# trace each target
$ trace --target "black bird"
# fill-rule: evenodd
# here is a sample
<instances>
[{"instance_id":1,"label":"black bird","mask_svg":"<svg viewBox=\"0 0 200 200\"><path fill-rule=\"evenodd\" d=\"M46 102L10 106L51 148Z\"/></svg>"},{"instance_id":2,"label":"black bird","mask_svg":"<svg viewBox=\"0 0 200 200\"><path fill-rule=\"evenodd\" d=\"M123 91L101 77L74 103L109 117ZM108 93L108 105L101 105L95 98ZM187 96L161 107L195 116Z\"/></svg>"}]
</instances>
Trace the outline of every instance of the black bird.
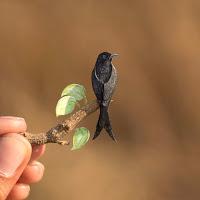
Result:
<instances>
[{"instance_id":1,"label":"black bird","mask_svg":"<svg viewBox=\"0 0 200 200\"><path fill-rule=\"evenodd\" d=\"M92 72L92 83L93 89L98 101L100 108L100 113L98 121L96 127L96 131L94 135L93 140L97 137L98 137L103 128L105 128L105 129L111 138L115 141L117 141L116 140L113 133L111 124L108 113L108 107L110 102L116 85L117 79L117 73L115 68L112 63L112 59L113 57L119 55L117 54L113 54L106 52L104 52L100 54L99 53L96 63Z\"/></svg>"}]
</instances>

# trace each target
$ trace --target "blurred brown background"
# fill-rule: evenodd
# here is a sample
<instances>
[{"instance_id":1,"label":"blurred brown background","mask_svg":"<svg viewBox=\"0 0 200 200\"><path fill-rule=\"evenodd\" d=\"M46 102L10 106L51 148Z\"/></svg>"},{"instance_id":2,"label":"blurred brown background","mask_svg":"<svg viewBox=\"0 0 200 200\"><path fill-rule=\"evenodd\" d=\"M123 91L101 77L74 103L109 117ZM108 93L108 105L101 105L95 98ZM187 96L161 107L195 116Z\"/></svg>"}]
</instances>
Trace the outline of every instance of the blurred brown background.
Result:
<instances>
[{"instance_id":1,"label":"blurred brown background","mask_svg":"<svg viewBox=\"0 0 200 200\"><path fill-rule=\"evenodd\" d=\"M104 133L96 141L90 141L83 150L72 152L66 147L50 144L42 160L46 167L46 172L43 180L38 184L32 185L30 200L42 199L99 200L133 200L200 200L200 135L200 93L199 89L200 81L200 0L181 1L177 0L162 1L156 0L109 1L87 0L83 1L79 0L71 1L64 0L8 1L0 0L0 114L22 116L26 118L29 131L36 132L45 131L58 122L55 116L55 106L61 90L69 83L80 83L86 86L89 100L94 98L90 81L90 74L96 59L97 54L105 50L121 54L114 62L119 72L119 81L117 90L113 98L114 102L109 109L113 125L118 141L117 145ZM98 115L96 112L81 124L88 127L93 135Z\"/></svg>"}]
</instances>

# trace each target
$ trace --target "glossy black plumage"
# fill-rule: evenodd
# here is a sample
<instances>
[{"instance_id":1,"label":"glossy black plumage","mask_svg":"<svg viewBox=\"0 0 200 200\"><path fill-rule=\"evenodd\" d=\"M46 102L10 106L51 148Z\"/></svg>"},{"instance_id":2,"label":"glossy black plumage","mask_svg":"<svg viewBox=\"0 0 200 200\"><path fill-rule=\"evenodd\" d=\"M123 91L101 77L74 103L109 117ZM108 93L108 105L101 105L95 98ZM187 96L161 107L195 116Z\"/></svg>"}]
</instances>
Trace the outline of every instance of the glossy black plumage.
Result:
<instances>
[{"instance_id":1,"label":"glossy black plumage","mask_svg":"<svg viewBox=\"0 0 200 200\"><path fill-rule=\"evenodd\" d=\"M100 107L100 113L98 121L96 126L96 130L93 139L94 139L99 136L99 135L103 128L104 128L112 139L115 140L114 134L113 133L111 124L108 113L108 107L112 97L112 95L116 86L117 78L117 73L115 68L112 63L112 58L118 54L113 54L106 52L102 52L104 53L99 54L94 68L92 72L92 83L93 89L99 103Z\"/></svg>"}]
</instances>

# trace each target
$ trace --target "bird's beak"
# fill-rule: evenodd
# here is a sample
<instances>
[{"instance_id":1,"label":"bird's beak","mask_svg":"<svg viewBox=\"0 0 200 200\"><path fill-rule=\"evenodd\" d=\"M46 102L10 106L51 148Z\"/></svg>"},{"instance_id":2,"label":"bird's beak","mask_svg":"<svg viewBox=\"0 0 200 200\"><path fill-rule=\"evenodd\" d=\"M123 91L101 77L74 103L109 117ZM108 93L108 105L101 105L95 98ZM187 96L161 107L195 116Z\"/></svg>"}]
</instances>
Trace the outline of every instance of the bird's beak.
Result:
<instances>
[{"instance_id":1,"label":"bird's beak","mask_svg":"<svg viewBox=\"0 0 200 200\"><path fill-rule=\"evenodd\" d=\"M109 59L111 60L112 58L118 56L118 54L112 54Z\"/></svg>"}]
</instances>

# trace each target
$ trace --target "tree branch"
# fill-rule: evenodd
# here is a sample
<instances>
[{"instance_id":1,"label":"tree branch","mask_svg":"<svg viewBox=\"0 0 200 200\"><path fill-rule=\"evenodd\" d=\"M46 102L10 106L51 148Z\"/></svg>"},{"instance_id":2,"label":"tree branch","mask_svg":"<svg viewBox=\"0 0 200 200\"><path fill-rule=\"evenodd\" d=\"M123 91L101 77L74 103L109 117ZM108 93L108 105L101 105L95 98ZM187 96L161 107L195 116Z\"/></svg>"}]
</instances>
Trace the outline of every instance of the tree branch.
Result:
<instances>
[{"instance_id":1,"label":"tree branch","mask_svg":"<svg viewBox=\"0 0 200 200\"><path fill-rule=\"evenodd\" d=\"M53 143L57 143L63 145L67 145L70 143L67 141L62 140L67 134L68 133L74 129L80 122L90 114L96 111L99 107L99 105L97 101L95 100L87 104L81 108L68 118L63 121L63 122L58 124L45 133L34 134L26 132L21 133L31 144L42 145L40 144Z\"/></svg>"}]
</instances>

